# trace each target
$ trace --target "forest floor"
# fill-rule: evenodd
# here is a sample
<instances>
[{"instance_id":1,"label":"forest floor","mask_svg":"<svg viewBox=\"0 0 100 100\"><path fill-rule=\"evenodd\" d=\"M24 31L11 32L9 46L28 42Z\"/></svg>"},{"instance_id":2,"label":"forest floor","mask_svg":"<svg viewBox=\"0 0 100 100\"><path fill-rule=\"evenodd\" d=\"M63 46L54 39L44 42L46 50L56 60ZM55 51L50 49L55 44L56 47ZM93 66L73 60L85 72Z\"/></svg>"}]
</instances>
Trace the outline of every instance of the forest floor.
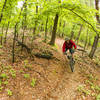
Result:
<instances>
[{"instance_id":1,"label":"forest floor","mask_svg":"<svg viewBox=\"0 0 100 100\"><path fill-rule=\"evenodd\" d=\"M32 49L33 54L38 53L50 52L53 54L53 58L49 59L42 58L38 57L34 57L34 61L32 58L31 59L25 48L22 53L21 51L21 47L17 45L16 44L15 59L15 63L13 64L11 63L12 55L12 40L10 37L7 42L7 44L2 47L0 47L0 94L0 100L100 100L100 66L98 61L94 59L92 61L84 52L84 56L82 56L82 52L77 50L75 53L75 62L76 60L75 68L75 72L71 72L68 62L66 58L62 53L61 48L64 41L63 40L58 38L56 41L57 46L52 47L46 43L42 42L41 37L39 40L38 38L33 41L33 44L29 43L30 42L29 38L25 38L25 44L30 47L31 47L32 44L33 51Z\"/></svg>"}]
</instances>

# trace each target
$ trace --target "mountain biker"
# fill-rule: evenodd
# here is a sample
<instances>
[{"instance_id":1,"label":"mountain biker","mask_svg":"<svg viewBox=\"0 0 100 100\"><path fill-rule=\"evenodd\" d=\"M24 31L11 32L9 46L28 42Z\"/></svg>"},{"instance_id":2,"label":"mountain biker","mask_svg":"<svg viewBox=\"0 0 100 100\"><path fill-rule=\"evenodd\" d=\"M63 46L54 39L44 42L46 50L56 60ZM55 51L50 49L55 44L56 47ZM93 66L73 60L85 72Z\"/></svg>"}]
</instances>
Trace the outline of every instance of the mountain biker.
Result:
<instances>
[{"instance_id":1,"label":"mountain biker","mask_svg":"<svg viewBox=\"0 0 100 100\"><path fill-rule=\"evenodd\" d=\"M68 54L66 52L69 50L72 55L72 59L73 57L73 55L75 51L74 50L75 48L76 50L76 45L71 39L67 38L65 38L65 42L63 44L62 50L65 56L66 55ZM73 48L74 46L74 49Z\"/></svg>"}]
</instances>

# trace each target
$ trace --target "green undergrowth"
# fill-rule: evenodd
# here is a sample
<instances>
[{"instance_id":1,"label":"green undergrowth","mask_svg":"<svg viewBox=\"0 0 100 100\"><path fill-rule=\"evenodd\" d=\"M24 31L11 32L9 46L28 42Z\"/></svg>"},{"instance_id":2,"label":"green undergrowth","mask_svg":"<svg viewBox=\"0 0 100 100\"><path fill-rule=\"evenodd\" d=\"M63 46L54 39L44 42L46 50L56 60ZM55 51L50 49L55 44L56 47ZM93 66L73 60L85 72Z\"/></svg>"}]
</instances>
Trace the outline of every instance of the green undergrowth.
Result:
<instances>
[{"instance_id":1,"label":"green undergrowth","mask_svg":"<svg viewBox=\"0 0 100 100\"><path fill-rule=\"evenodd\" d=\"M57 51L58 49L58 45L56 44L55 43L52 47L53 50Z\"/></svg>"},{"instance_id":2,"label":"green undergrowth","mask_svg":"<svg viewBox=\"0 0 100 100\"><path fill-rule=\"evenodd\" d=\"M77 89L78 93L85 96L85 97L89 96L95 98L95 100L100 100L100 85L96 82L99 81L97 76L96 76L92 74L87 74L89 75L85 75L86 80L85 78L84 83L84 84L77 87Z\"/></svg>"},{"instance_id":3,"label":"green undergrowth","mask_svg":"<svg viewBox=\"0 0 100 100\"><path fill-rule=\"evenodd\" d=\"M25 72L25 70L29 70L28 69L31 65L28 60L24 60L23 67L21 65L21 69L20 70L16 70L13 66L9 65L7 66L0 63L1 64L0 73L0 94L3 90L4 91L6 92L8 96L12 96L14 91L9 88L10 84L11 85L10 81L11 82L10 80L15 81L16 80L17 82L16 78L17 80L17 76L18 78L20 74L20 77L23 77L23 81L29 81L30 82L29 86L30 84L30 87L33 87L31 88L35 87L35 86L37 82L36 78L30 76L32 75L27 72ZM17 75L18 72L18 77Z\"/></svg>"},{"instance_id":4,"label":"green undergrowth","mask_svg":"<svg viewBox=\"0 0 100 100\"><path fill-rule=\"evenodd\" d=\"M94 60L95 64L100 66L100 58L99 57L95 57Z\"/></svg>"}]
</instances>

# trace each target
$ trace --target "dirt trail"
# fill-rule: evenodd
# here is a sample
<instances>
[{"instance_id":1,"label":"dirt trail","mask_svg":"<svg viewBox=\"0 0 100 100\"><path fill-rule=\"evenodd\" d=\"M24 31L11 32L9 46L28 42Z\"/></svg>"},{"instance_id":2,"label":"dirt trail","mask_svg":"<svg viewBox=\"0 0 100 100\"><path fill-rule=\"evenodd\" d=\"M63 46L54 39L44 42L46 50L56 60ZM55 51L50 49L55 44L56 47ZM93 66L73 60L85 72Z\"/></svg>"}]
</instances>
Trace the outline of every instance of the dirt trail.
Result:
<instances>
[{"instance_id":1,"label":"dirt trail","mask_svg":"<svg viewBox=\"0 0 100 100\"><path fill-rule=\"evenodd\" d=\"M76 72L72 73L68 65L68 63L66 63L66 66L64 74L57 88L51 92L53 93L49 94L52 95L54 97L56 97L56 99L54 98L50 98L52 99L48 98L48 100L76 100L74 98L76 97L76 93L77 87L81 84L79 80L80 80L79 69L77 63L76 63L75 67L75 71ZM58 50L61 54L62 52L61 48L64 41L65 40L59 39L58 40L57 38L56 43L58 46Z\"/></svg>"},{"instance_id":2,"label":"dirt trail","mask_svg":"<svg viewBox=\"0 0 100 100\"><path fill-rule=\"evenodd\" d=\"M34 42L34 47L36 46L40 48L34 48L34 52L39 52L43 50L47 50L47 48L51 50L55 58L56 59L49 60L41 58L35 58L35 61L28 59L27 60L23 58L23 61L22 58L18 58L19 61L22 61L17 64L16 62L14 66L14 67L11 65L16 72L16 79L11 77L10 78L8 84L5 89L6 89L6 90L0 92L0 100L41 100L96 100L91 96L92 99L88 98L90 96L85 97L84 94L85 93L81 94L77 91L77 89L80 85L82 86L86 85L85 82L88 78L87 78L86 74L89 75L95 72L96 73L95 75L99 74L98 75L98 77L100 77L100 73L99 66L97 70L96 67L98 67L94 64L93 60L91 60L86 56L87 54L82 57L82 53L80 51L76 51L75 54L75 63L76 61L75 67L75 71L73 72L71 72L71 70L69 66L68 61L64 56L62 53L62 46L64 41L65 40L57 38L56 43L58 47L58 53L54 48L54 50L50 48L52 47L44 43L37 41ZM30 85L32 78L33 78L37 79L36 84L34 87L31 87ZM7 88L11 90L13 94L10 98L7 93ZM2 53L4 51L4 54L2 54L1 59L2 62L3 57L6 59L5 57L10 58L7 56L5 55L4 57L5 52L5 48L3 51L2 50L1 48ZM32 76L31 77L27 79L24 76L24 74L28 74ZM26 56L28 56L26 52L24 50L25 54L23 56L27 58ZM10 68L8 71L8 75L10 75L9 72ZM10 46L8 50L8 51L10 50ZM7 61L9 62L9 59ZM28 65L27 66L27 67L24 66ZM99 83L100 83L100 82L98 79ZM10 53L8 52L8 54L7 55ZM8 44L7 46L9 46ZM26 61L26 65L25 63ZM9 65L9 63L7 64ZM6 64L5 66L7 66Z\"/></svg>"}]
</instances>

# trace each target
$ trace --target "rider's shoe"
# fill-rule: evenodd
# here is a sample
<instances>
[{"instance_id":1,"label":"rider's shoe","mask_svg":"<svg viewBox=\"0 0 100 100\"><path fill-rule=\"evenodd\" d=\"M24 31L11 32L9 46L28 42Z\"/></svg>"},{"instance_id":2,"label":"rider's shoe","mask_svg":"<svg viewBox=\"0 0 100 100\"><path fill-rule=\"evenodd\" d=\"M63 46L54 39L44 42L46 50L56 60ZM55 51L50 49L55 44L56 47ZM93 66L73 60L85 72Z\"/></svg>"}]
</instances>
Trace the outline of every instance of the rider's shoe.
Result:
<instances>
[{"instance_id":1,"label":"rider's shoe","mask_svg":"<svg viewBox=\"0 0 100 100\"><path fill-rule=\"evenodd\" d=\"M70 59L70 56L67 56L68 59Z\"/></svg>"}]
</instances>

